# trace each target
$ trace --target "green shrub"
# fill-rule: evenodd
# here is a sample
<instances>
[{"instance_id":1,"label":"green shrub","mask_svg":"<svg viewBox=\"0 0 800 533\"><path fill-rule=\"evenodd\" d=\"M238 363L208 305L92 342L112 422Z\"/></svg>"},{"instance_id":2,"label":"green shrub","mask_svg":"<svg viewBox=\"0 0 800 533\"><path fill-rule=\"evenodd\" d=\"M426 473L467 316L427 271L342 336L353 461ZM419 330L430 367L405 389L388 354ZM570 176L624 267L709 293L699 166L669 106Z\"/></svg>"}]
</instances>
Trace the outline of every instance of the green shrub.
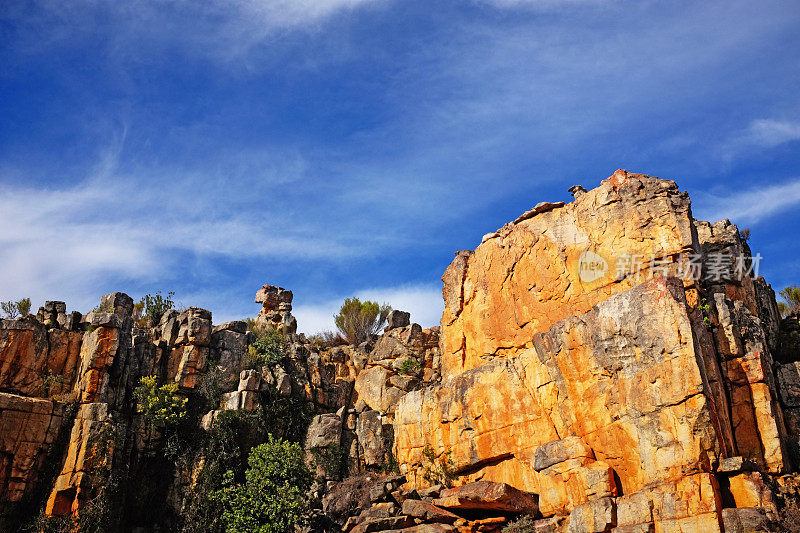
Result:
<instances>
[{"instance_id":1,"label":"green shrub","mask_svg":"<svg viewBox=\"0 0 800 533\"><path fill-rule=\"evenodd\" d=\"M389 451L388 456L385 462L381 465L380 470L383 474L390 475L397 475L401 473L400 470L399 463L393 453L394 452Z\"/></svg>"},{"instance_id":2,"label":"green shrub","mask_svg":"<svg viewBox=\"0 0 800 533\"><path fill-rule=\"evenodd\" d=\"M30 298L23 298L16 302L17 309L21 316L27 316L30 312L31 306L31 302Z\"/></svg>"},{"instance_id":3,"label":"green shrub","mask_svg":"<svg viewBox=\"0 0 800 533\"><path fill-rule=\"evenodd\" d=\"M410 357L405 359L401 365L399 371L401 374L408 375L414 375L418 372L421 367L420 363L415 357Z\"/></svg>"},{"instance_id":4,"label":"green shrub","mask_svg":"<svg viewBox=\"0 0 800 533\"><path fill-rule=\"evenodd\" d=\"M40 387L40 394L44 397L51 397L51 395L56 393L52 390L58 385L57 389L60 391L64 383L64 375L54 373L49 369L39 374L42 383Z\"/></svg>"},{"instance_id":5,"label":"green shrub","mask_svg":"<svg viewBox=\"0 0 800 533\"><path fill-rule=\"evenodd\" d=\"M385 303L381 305L371 301L362 301L358 298L354 297L346 299L340 309L338 314L334 315L334 322L342 337L350 344L357 345L367 340L369 336L378 332L385 322L388 315L392 308Z\"/></svg>"},{"instance_id":6,"label":"green shrub","mask_svg":"<svg viewBox=\"0 0 800 533\"><path fill-rule=\"evenodd\" d=\"M286 338L280 333L271 329L267 329L248 346L243 362L243 369L255 369L264 366L273 366L282 362L286 355L288 346Z\"/></svg>"},{"instance_id":7,"label":"green shrub","mask_svg":"<svg viewBox=\"0 0 800 533\"><path fill-rule=\"evenodd\" d=\"M0 302L0 308L8 319L13 319L19 316L25 317L29 314L31 307L31 302L30 298L24 298L17 301L8 301Z\"/></svg>"},{"instance_id":8,"label":"green shrub","mask_svg":"<svg viewBox=\"0 0 800 533\"><path fill-rule=\"evenodd\" d=\"M348 344L346 340L340 333L331 331L322 331L322 332L308 336L307 339L308 343L318 350L320 350Z\"/></svg>"},{"instance_id":9,"label":"green shrub","mask_svg":"<svg viewBox=\"0 0 800 533\"><path fill-rule=\"evenodd\" d=\"M308 508L306 494L310 488L313 476L305 464L303 449L297 444L273 438L270 434L266 442L252 449L248 458L249 467L245 475L245 481L242 485L234 483L234 476L232 471L226 471L223 488L216 492L215 496L221 503L224 509L222 517L227 533L289 533L294 531L294 526L301 523Z\"/></svg>"},{"instance_id":10,"label":"green shrub","mask_svg":"<svg viewBox=\"0 0 800 533\"><path fill-rule=\"evenodd\" d=\"M166 297L162 296L161 291L157 291L155 295L148 294L143 297L139 303L142 305L144 318L148 319L151 325L156 325L167 310L174 308L175 304L172 298L175 293L171 291L167 293Z\"/></svg>"},{"instance_id":11,"label":"green shrub","mask_svg":"<svg viewBox=\"0 0 800 533\"><path fill-rule=\"evenodd\" d=\"M702 318L704 325L709 326L711 325L710 310L710 305L707 300L703 298L697 308L701 311Z\"/></svg>"},{"instance_id":12,"label":"green shrub","mask_svg":"<svg viewBox=\"0 0 800 533\"><path fill-rule=\"evenodd\" d=\"M176 383L169 383L158 387L155 375L141 378L134 392L137 403L138 412L143 414L145 421L150 428L159 427L174 427L181 421L186 414L186 406L187 400L177 395L178 387Z\"/></svg>"},{"instance_id":13,"label":"green shrub","mask_svg":"<svg viewBox=\"0 0 800 533\"><path fill-rule=\"evenodd\" d=\"M184 521L180 530L184 533L221 533L225 531L225 525L221 519L224 508L216 493L224 488L223 479L227 471L232 472L234 481L241 482L245 480L246 459L251 449L266 438L267 426L263 411L259 408L253 411L237 410L218 413L211 430L199 439L198 457L204 457L203 466L198 475L195 483L186 494L186 500L181 517Z\"/></svg>"}]
</instances>

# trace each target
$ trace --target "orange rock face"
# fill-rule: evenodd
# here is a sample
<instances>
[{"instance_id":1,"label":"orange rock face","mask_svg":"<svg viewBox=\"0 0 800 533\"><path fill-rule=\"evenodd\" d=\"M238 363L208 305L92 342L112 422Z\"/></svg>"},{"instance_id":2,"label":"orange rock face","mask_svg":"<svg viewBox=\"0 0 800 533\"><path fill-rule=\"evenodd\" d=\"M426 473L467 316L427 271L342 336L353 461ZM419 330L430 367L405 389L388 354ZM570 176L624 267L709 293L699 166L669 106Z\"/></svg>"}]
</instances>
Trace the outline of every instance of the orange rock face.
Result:
<instances>
[{"instance_id":1,"label":"orange rock face","mask_svg":"<svg viewBox=\"0 0 800 533\"><path fill-rule=\"evenodd\" d=\"M71 390L75 381L82 335L79 333L55 329L48 330L32 318L10 321L4 321L0 330L0 388L32 396L50 396Z\"/></svg>"},{"instance_id":2,"label":"orange rock face","mask_svg":"<svg viewBox=\"0 0 800 533\"><path fill-rule=\"evenodd\" d=\"M458 484L479 480L502 482L538 494L543 516L570 516L569 531L598 530L612 525L668 531L720 530L722 491L737 504L767 508L772 495L764 495L750 476L726 478L722 490L714 470L722 457L742 456L766 472L779 473L787 468L786 433L772 369L770 347L776 326L774 295L764 281L747 274L710 278L715 254L726 254L732 264L751 253L733 225L725 221L713 225L692 220L688 197L673 182L620 171L568 205L542 204L484 239L474 252L460 251L443 276L445 307L441 324L441 384L403 396L395 412L396 457L414 486L427 486L430 473L446 465Z\"/></svg>"},{"instance_id":3,"label":"orange rock face","mask_svg":"<svg viewBox=\"0 0 800 533\"><path fill-rule=\"evenodd\" d=\"M115 444L115 436L108 414L108 403L86 403L81 406L72 428L66 457L46 505L45 511L48 516L71 514L77 515L85 502L95 496L102 486L109 467Z\"/></svg>"},{"instance_id":4,"label":"orange rock face","mask_svg":"<svg viewBox=\"0 0 800 533\"><path fill-rule=\"evenodd\" d=\"M512 354L529 345L533 334L547 331L554 322L588 311L593 305L633 286L649 273L651 255L658 259L673 258L692 249L692 229L688 197L679 191L674 182L619 171L600 186L571 203L504 227L486 238L473 254L460 255L443 275L445 308L442 320L442 376L454 375L485 363L491 356ZM636 276L622 274L638 269Z\"/></svg>"},{"instance_id":5,"label":"orange rock face","mask_svg":"<svg viewBox=\"0 0 800 533\"><path fill-rule=\"evenodd\" d=\"M532 346L510 359L499 358L443 382L441 386L410 393L399 402L395 427L398 462L419 466L410 473L417 476L425 469L422 451L429 444L440 454L448 451L457 471L479 471L468 475L505 483L543 495L541 506L565 509L564 499L569 500L569 488L558 489L558 484L601 487L592 490L610 494L615 491L613 477L617 476L625 493L636 491L647 485L677 479L691 470L708 470L720 453L708 400L703 393L703 378L692 340L692 331L680 281L655 279L600 303L590 312L558 322L546 333L533 336ZM592 449L597 460L588 460L559 472L551 467L537 473L534 469L534 455L539 446L575 434ZM555 503L544 499L543 483L559 495ZM582 500L573 491L573 503Z\"/></svg>"},{"instance_id":6,"label":"orange rock face","mask_svg":"<svg viewBox=\"0 0 800 533\"><path fill-rule=\"evenodd\" d=\"M81 349L81 364L79 372L80 380L76 386L79 393L79 399L81 403L91 403L99 401L107 389L108 383L110 377L109 372L119 349L119 329L111 327L101 326L85 336Z\"/></svg>"}]
</instances>

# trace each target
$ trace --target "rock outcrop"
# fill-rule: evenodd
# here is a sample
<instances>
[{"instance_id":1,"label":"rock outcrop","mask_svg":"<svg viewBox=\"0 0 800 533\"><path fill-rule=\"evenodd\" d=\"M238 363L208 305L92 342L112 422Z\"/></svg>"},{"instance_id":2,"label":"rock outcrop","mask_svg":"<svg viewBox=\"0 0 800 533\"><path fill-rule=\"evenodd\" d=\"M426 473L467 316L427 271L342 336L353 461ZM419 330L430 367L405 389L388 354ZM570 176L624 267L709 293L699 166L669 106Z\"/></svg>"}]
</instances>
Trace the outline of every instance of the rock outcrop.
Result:
<instances>
[{"instance_id":1,"label":"rock outcrop","mask_svg":"<svg viewBox=\"0 0 800 533\"><path fill-rule=\"evenodd\" d=\"M779 476L791 468L782 410L771 355L779 327L774 295L763 279L754 277L749 248L729 221L712 224L693 220L688 197L673 182L619 171L596 189L577 195L570 205L542 204L484 239L475 251L460 251L443 276L445 307L441 325L441 384L407 394L395 409L395 442L397 458L413 487L425 487L438 464L447 464L458 484L482 479L504 483L538 495L541 515L565 518L570 531L603 531L611 527L701 528L721 531L723 507L766 507L763 498L752 497L730 504L731 476L716 471L726 458L741 457L766 475ZM780 370L786 396L791 397L792 367Z\"/></svg>"},{"instance_id":2,"label":"rock outcrop","mask_svg":"<svg viewBox=\"0 0 800 533\"><path fill-rule=\"evenodd\" d=\"M248 451L271 434L301 444L316 479L308 496L314 507L303 532L465 533L510 531L565 532L726 531L774 531L800 524L800 324L796 315L780 318L771 287L755 273L758 259L728 220L712 223L694 220L689 199L672 181L619 171L591 191L574 185L572 203L541 202L495 232L485 235L475 251L460 250L442 277L445 309L439 326L424 329L402 310L391 311L384 331L357 346L332 346L297 333L290 290L266 284L255 295L262 309L254 320L213 325L211 312L197 307L165 311L150 327L137 327L132 298L120 292L107 294L90 313L68 312L65 302L47 301L35 316L0 321L0 530L18 531L40 513L66 530L80 530L81 520L101 521L105 531L192 530L219 525L220 508L209 507L208 494L220 488L227 469L243 477ZM144 417L135 389L146 376L173 393L186 410L178 426L169 428Z\"/></svg>"}]
</instances>

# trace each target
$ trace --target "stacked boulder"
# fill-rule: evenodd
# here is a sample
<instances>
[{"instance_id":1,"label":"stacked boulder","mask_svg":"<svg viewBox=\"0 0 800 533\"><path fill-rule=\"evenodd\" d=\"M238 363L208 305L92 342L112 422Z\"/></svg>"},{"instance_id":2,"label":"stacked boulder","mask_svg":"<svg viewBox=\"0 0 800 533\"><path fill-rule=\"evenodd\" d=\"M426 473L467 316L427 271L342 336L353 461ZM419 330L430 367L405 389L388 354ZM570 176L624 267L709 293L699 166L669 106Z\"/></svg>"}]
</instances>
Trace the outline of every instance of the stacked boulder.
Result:
<instances>
[{"instance_id":1,"label":"stacked boulder","mask_svg":"<svg viewBox=\"0 0 800 533\"><path fill-rule=\"evenodd\" d=\"M255 303L262 303L262 308L256 318L256 322L273 328L277 331L287 335L292 335L296 333L297 327L297 320L291 315L293 294L292 291L279 287L271 285L264 285L256 294Z\"/></svg>"}]
</instances>

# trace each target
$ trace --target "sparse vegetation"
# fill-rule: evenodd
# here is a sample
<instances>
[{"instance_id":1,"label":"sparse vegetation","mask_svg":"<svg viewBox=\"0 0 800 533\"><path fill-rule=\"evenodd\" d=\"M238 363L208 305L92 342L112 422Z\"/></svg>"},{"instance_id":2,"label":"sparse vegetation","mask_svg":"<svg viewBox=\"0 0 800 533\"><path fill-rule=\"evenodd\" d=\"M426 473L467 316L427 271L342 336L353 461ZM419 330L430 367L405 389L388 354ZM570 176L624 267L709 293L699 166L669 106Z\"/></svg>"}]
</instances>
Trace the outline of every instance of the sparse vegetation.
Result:
<instances>
[{"instance_id":1,"label":"sparse vegetation","mask_svg":"<svg viewBox=\"0 0 800 533\"><path fill-rule=\"evenodd\" d=\"M285 358L287 350L287 341L284 335L270 328L266 328L248 347L243 362L243 368L248 369L252 369L259 368L263 366L272 366L278 364Z\"/></svg>"},{"instance_id":2,"label":"sparse vegetation","mask_svg":"<svg viewBox=\"0 0 800 533\"><path fill-rule=\"evenodd\" d=\"M333 445L312 448L310 451L315 464L321 468L325 473L335 479L340 479L344 459L347 454L346 450L339 444L331 444Z\"/></svg>"},{"instance_id":3,"label":"sparse vegetation","mask_svg":"<svg viewBox=\"0 0 800 533\"><path fill-rule=\"evenodd\" d=\"M703 323L708 327L711 325L710 310L710 305L707 300L703 298L697 308L701 311Z\"/></svg>"},{"instance_id":4,"label":"sparse vegetation","mask_svg":"<svg viewBox=\"0 0 800 533\"><path fill-rule=\"evenodd\" d=\"M133 309L132 317L136 326L140 328L144 328L148 327L149 323L148 318L144 316L145 301L141 301L134 304Z\"/></svg>"},{"instance_id":5,"label":"sparse vegetation","mask_svg":"<svg viewBox=\"0 0 800 533\"><path fill-rule=\"evenodd\" d=\"M30 298L23 298L16 302L17 309L21 316L27 316L30 312L31 306L31 302Z\"/></svg>"},{"instance_id":6,"label":"sparse vegetation","mask_svg":"<svg viewBox=\"0 0 800 533\"><path fill-rule=\"evenodd\" d=\"M751 230L747 228L745 228L739 231L739 233L741 238L744 242L748 242L750 238L751 234Z\"/></svg>"},{"instance_id":7,"label":"sparse vegetation","mask_svg":"<svg viewBox=\"0 0 800 533\"><path fill-rule=\"evenodd\" d=\"M153 376L141 378L137 387L134 392L139 413L143 414L146 423L151 430L156 427L174 427L181 421L186 414L186 399L180 397L177 393L178 388L176 383L169 383L161 386L157 386L157 378Z\"/></svg>"},{"instance_id":8,"label":"sparse vegetation","mask_svg":"<svg viewBox=\"0 0 800 533\"><path fill-rule=\"evenodd\" d=\"M233 471L226 472L223 487L213 495L223 506L222 520L228 533L288 533L294 530L295 525L301 523L308 506L305 496L311 485L312 475L305 464L302 449L298 444L275 438L269 435L266 442L252 449L248 458L249 467L246 472L244 483L235 483Z\"/></svg>"},{"instance_id":9,"label":"sparse vegetation","mask_svg":"<svg viewBox=\"0 0 800 533\"><path fill-rule=\"evenodd\" d=\"M174 308L175 303L172 299L175 293L172 291L168 292L166 296L162 295L161 291L158 291L154 294L146 294L139 303L142 307L143 318L145 318L150 326L156 325L167 310Z\"/></svg>"},{"instance_id":10,"label":"sparse vegetation","mask_svg":"<svg viewBox=\"0 0 800 533\"><path fill-rule=\"evenodd\" d=\"M0 302L0 309L4 312L5 318L14 319L21 316L23 317L29 314L31 306L31 302L30 298L23 298L15 302L11 300L8 301Z\"/></svg>"},{"instance_id":11,"label":"sparse vegetation","mask_svg":"<svg viewBox=\"0 0 800 533\"><path fill-rule=\"evenodd\" d=\"M423 478L431 484L434 485L440 484L446 487L452 487L453 481L459 477L455 470L451 457L451 450L446 451L437 457L432 447L427 443L422 452L425 463L423 466Z\"/></svg>"},{"instance_id":12,"label":"sparse vegetation","mask_svg":"<svg viewBox=\"0 0 800 533\"><path fill-rule=\"evenodd\" d=\"M40 373L40 378L42 382L40 389L41 395L44 397L52 397L57 392L53 390L56 389L60 392L64 383L64 379L63 375L54 373L49 369Z\"/></svg>"},{"instance_id":13,"label":"sparse vegetation","mask_svg":"<svg viewBox=\"0 0 800 533\"><path fill-rule=\"evenodd\" d=\"M308 336L307 341L319 350L348 344L347 341L340 333L332 331L323 331L316 334Z\"/></svg>"},{"instance_id":14,"label":"sparse vegetation","mask_svg":"<svg viewBox=\"0 0 800 533\"><path fill-rule=\"evenodd\" d=\"M342 337L350 344L358 345L368 339L370 335L375 335L384 324L389 313L392 309L389 305L368 301L362 301L358 298L354 297L346 299L340 309L338 314L334 315L334 322Z\"/></svg>"},{"instance_id":15,"label":"sparse vegetation","mask_svg":"<svg viewBox=\"0 0 800 533\"><path fill-rule=\"evenodd\" d=\"M781 290L779 294L786 302L778 302L779 310L783 316L787 316L791 314L800 312L800 287L796 286L790 286Z\"/></svg>"},{"instance_id":16,"label":"sparse vegetation","mask_svg":"<svg viewBox=\"0 0 800 533\"><path fill-rule=\"evenodd\" d=\"M399 463L393 453L390 451L386 460L381 466L380 471L384 474L391 475L400 474Z\"/></svg>"},{"instance_id":17,"label":"sparse vegetation","mask_svg":"<svg viewBox=\"0 0 800 533\"><path fill-rule=\"evenodd\" d=\"M528 515L524 515L509 523L502 529L502 533L533 533L536 531L535 526L535 519Z\"/></svg>"},{"instance_id":18,"label":"sparse vegetation","mask_svg":"<svg viewBox=\"0 0 800 533\"><path fill-rule=\"evenodd\" d=\"M403 361L400 367L399 372L404 375L415 375L420 370L421 366L420 362L415 357L409 357Z\"/></svg>"}]
</instances>

